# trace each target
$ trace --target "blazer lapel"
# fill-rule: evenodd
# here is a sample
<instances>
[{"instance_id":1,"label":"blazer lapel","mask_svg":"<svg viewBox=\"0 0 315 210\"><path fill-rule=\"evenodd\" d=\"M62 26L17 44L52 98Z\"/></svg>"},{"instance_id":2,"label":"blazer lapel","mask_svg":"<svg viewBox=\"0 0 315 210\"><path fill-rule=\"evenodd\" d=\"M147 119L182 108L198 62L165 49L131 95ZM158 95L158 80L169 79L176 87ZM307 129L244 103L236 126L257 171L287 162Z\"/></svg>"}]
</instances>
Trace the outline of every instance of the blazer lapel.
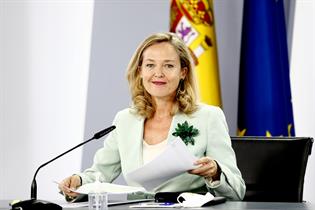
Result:
<instances>
[{"instance_id":1,"label":"blazer lapel","mask_svg":"<svg viewBox=\"0 0 315 210\"><path fill-rule=\"evenodd\" d=\"M129 163L124 166L126 167L124 171L126 172L130 172L142 166L143 164L142 150L144 122L144 118L142 117L137 118L131 125L130 123L129 131L130 132L126 133L126 137L124 138L128 139L128 144L125 145L125 148L124 153L126 154L120 154L125 157L125 161L123 162L127 163Z\"/></svg>"}]
</instances>

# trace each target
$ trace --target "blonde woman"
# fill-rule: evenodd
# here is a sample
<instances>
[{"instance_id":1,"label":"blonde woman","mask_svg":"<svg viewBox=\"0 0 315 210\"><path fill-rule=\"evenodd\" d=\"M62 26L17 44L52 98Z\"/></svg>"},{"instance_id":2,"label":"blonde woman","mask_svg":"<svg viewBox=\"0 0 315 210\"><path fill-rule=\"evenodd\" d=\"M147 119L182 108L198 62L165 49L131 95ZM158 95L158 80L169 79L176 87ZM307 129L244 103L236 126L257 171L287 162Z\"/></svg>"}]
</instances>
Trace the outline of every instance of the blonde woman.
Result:
<instances>
[{"instance_id":1,"label":"blonde woman","mask_svg":"<svg viewBox=\"0 0 315 210\"><path fill-rule=\"evenodd\" d=\"M189 51L184 42L173 33L158 33L150 36L143 41L137 49L130 61L127 74L133 105L117 113L113 123L117 128L105 139L104 146L96 152L92 167L79 174L68 177L58 187L68 196L74 197L78 196L63 187L76 188L81 185L94 181L95 173L100 172L103 181L111 182L122 173L129 185L138 184L129 179L125 175L153 159L165 149L168 143L174 140L176 135L182 137L183 133L174 131L179 126L193 126L193 131L187 134L189 138L183 138L190 152L199 158L195 163L198 167L173 178L157 187L147 194L153 194L157 192L174 192L207 190L216 196L223 196L231 200L242 200L245 193L245 185L240 172L237 167L235 155L232 147L224 114L220 108L198 103L195 76L191 57Z\"/></svg>"}]
</instances>

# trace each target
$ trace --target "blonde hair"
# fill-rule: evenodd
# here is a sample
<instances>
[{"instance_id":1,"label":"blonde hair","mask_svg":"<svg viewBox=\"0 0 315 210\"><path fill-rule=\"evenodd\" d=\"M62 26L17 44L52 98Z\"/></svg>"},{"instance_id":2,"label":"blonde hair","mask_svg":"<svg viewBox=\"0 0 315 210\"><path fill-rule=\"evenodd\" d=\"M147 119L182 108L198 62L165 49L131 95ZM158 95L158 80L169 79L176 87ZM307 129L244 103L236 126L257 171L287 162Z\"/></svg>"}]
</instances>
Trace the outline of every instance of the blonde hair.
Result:
<instances>
[{"instance_id":1,"label":"blonde hair","mask_svg":"<svg viewBox=\"0 0 315 210\"><path fill-rule=\"evenodd\" d=\"M174 104L173 109L171 114L173 115L179 111L180 111L186 114L190 114L194 112L197 108L197 100L198 96L194 69L192 59L190 55L190 51L183 41L176 34L169 32L163 33L157 33L150 36L143 41L138 47L132 57L129 63L127 71L127 77L131 94L133 104L133 108L135 109L136 113L148 119L152 118L155 112L155 106L152 99L151 95L146 91L142 83L139 73L139 68L142 64L143 60L143 54L144 50L153 45L158 43L165 42L170 43L175 49L180 59L181 69L186 68L187 70L186 77L179 83L176 96L174 99Z\"/></svg>"}]
</instances>

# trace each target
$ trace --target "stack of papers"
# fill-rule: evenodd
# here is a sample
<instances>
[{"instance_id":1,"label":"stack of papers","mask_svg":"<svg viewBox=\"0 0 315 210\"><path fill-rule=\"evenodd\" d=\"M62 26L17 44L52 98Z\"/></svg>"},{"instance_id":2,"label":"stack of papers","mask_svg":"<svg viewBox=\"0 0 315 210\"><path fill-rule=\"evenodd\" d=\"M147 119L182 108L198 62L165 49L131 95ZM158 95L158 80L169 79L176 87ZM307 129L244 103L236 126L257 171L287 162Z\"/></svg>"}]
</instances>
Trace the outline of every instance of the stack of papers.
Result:
<instances>
[{"instance_id":1,"label":"stack of papers","mask_svg":"<svg viewBox=\"0 0 315 210\"><path fill-rule=\"evenodd\" d=\"M125 194L142 191L145 191L145 189L141 187L128 186L115 184L107 183L96 182L92 183L89 183L84 185L73 191L80 194L87 194L91 192L106 192L110 194Z\"/></svg>"}]
</instances>

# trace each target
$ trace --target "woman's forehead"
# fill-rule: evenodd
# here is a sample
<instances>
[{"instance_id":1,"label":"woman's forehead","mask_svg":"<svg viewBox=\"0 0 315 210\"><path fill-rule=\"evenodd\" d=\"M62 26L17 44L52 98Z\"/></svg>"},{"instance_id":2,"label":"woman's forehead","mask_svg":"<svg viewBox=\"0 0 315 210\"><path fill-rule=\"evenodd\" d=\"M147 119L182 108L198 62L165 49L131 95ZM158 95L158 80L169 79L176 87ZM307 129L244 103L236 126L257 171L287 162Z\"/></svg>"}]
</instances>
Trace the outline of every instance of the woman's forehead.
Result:
<instances>
[{"instance_id":1,"label":"woman's forehead","mask_svg":"<svg viewBox=\"0 0 315 210\"><path fill-rule=\"evenodd\" d=\"M164 43L157 43L148 47L148 48L144 50L143 55L143 60L156 61L156 60L171 61L177 61L179 60L179 56L174 47L174 46L167 42L162 42Z\"/></svg>"}]
</instances>

